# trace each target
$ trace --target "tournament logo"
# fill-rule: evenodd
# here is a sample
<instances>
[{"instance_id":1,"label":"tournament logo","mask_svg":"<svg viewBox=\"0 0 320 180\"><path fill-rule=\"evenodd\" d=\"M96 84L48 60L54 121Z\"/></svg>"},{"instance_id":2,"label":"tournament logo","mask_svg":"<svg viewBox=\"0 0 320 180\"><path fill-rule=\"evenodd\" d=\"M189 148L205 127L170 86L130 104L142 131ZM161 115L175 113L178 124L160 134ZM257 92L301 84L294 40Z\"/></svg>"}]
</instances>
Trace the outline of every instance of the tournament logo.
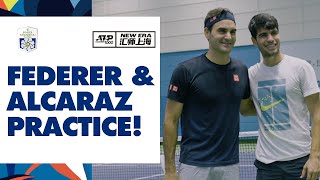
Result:
<instances>
[{"instance_id":1,"label":"tournament logo","mask_svg":"<svg viewBox=\"0 0 320 180\"><path fill-rule=\"evenodd\" d=\"M28 27L24 27L26 28L22 28L18 29L18 30L19 48L27 52L30 52L37 49L37 38L38 30L36 28Z\"/></svg>"}]
</instances>

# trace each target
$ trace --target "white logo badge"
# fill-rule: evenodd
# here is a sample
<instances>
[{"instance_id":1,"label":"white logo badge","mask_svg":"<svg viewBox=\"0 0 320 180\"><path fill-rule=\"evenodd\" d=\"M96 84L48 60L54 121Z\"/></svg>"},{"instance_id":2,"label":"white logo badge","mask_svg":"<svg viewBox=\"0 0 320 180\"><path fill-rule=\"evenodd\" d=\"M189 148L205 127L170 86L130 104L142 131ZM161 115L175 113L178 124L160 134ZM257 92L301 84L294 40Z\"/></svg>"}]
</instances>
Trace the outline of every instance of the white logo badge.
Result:
<instances>
[{"instance_id":1,"label":"white logo badge","mask_svg":"<svg viewBox=\"0 0 320 180\"><path fill-rule=\"evenodd\" d=\"M27 52L29 52L37 49L37 38L38 30L36 28L28 27L24 27L26 28L22 28L18 29L19 47L21 49Z\"/></svg>"}]
</instances>

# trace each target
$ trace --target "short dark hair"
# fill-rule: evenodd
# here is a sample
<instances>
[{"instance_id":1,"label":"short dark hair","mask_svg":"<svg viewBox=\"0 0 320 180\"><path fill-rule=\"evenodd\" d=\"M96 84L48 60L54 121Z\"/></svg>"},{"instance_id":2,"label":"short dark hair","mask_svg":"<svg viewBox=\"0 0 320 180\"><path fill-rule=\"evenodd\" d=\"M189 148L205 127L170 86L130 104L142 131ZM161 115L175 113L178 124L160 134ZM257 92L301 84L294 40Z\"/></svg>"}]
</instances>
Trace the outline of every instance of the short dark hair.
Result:
<instances>
[{"instance_id":1,"label":"short dark hair","mask_svg":"<svg viewBox=\"0 0 320 180\"><path fill-rule=\"evenodd\" d=\"M278 26L278 22L276 18L273 16L269 14L265 13L261 13L252 17L252 18L249 23L248 28L250 32L252 37L256 39L257 33L257 31L261 28L272 29L277 28L275 29L279 30Z\"/></svg>"},{"instance_id":2,"label":"short dark hair","mask_svg":"<svg viewBox=\"0 0 320 180\"><path fill-rule=\"evenodd\" d=\"M205 25L208 19L216 16L220 16L223 11L226 11L232 14L233 16L233 14L230 10L226 8L219 7L214 9L213 9L208 12L204 21L205 23ZM211 31L213 26L212 26L208 28L209 30L210 31Z\"/></svg>"}]
</instances>

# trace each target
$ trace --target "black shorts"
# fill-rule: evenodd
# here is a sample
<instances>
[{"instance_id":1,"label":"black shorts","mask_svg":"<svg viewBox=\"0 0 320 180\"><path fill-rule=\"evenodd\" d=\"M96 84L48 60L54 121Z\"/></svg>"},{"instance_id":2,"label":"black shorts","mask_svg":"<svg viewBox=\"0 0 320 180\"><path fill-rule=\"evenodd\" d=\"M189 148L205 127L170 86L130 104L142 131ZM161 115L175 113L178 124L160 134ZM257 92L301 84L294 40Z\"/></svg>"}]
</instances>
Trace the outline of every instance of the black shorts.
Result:
<instances>
[{"instance_id":1,"label":"black shorts","mask_svg":"<svg viewBox=\"0 0 320 180\"><path fill-rule=\"evenodd\" d=\"M296 159L288 161L277 161L269 164L265 164L257 160L255 160L254 164L257 168L257 173L256 180L301 180L300 178L303 168L303 167L309 158L309 155ZM306 180L306 177L302 178Z\"/></svg>"}]
</instances>

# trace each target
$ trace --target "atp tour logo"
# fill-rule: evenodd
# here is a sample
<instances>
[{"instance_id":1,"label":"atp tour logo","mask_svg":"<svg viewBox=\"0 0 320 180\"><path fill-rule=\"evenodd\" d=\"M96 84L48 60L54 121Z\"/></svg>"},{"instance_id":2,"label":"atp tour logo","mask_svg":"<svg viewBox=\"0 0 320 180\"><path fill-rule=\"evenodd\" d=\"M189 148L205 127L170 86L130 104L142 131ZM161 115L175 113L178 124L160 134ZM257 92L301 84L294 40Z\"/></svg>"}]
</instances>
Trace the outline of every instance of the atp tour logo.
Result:
<instances>
[{"instance_id":1,"label":"atp tour logo","mask_svg":"<svg viewBox=\"0 0 320 180\"><path fill-rule=\"evenodd\" d=\"M21 49L27 52L30 52L37 49L37 38L38 30L36 28L28 27L24 27L26 28L22 28L18 29L19 47Z\"/></svg>"},{"instance_id":2,"label":"atp tour logo","mask_svg":"<svg viewBox=\"0 0 320 180\"><path fill-rule=\"evenodd\" d=\"M115 45L115 32L101 31L93 31L93 48L99 48L114 47Z\"/></svg>"}]
</instances>

